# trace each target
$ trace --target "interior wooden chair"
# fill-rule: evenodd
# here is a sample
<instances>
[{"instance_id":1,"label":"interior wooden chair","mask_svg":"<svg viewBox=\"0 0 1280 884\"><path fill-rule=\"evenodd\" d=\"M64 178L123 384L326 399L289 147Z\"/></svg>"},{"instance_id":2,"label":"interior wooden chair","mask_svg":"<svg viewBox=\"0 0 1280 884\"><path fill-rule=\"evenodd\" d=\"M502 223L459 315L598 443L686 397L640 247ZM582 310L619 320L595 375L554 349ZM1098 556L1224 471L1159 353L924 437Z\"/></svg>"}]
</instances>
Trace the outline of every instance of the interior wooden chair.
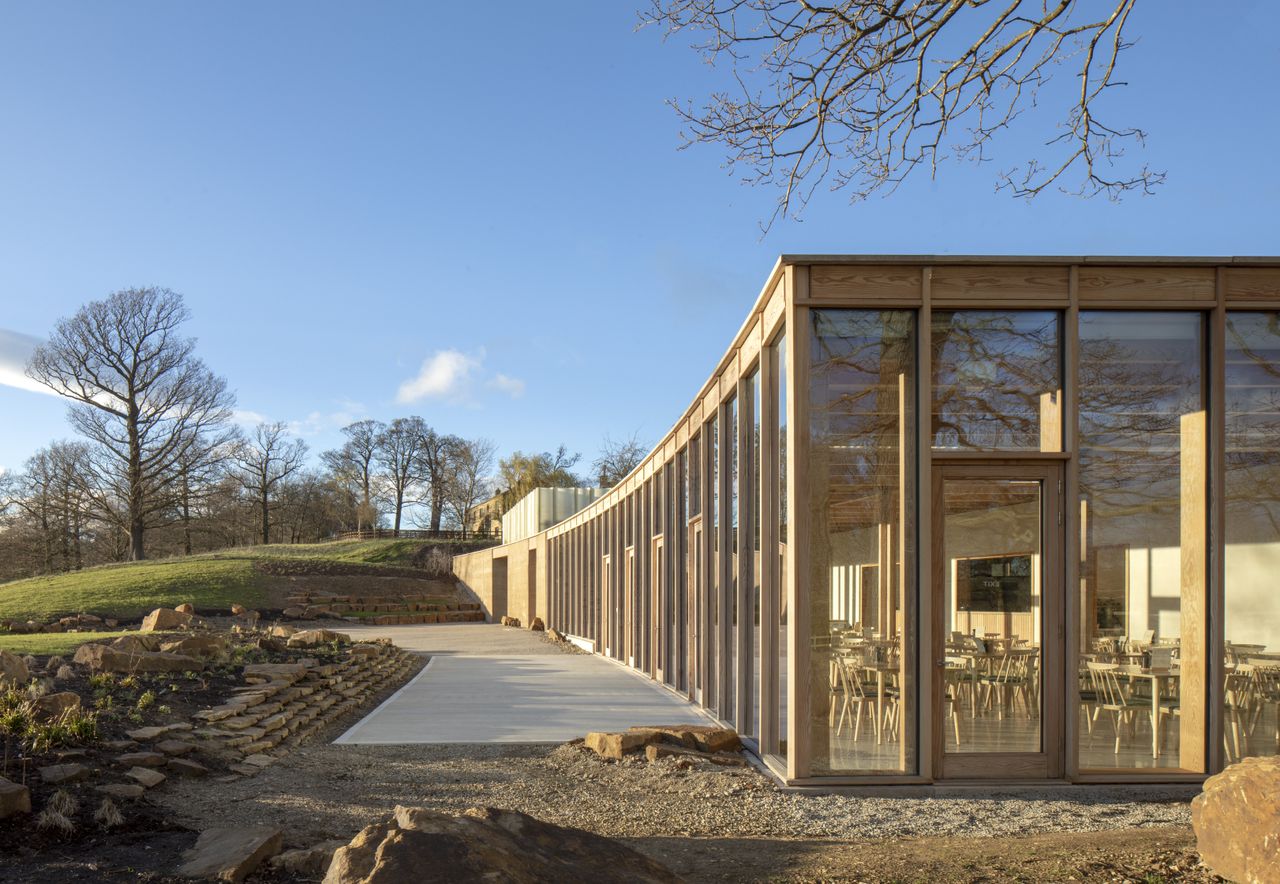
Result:
<instances>
[{"instance_id":1,"label":"interior wooden chair","mask_svg":"<svg viewBox=\"0 0 1280 884\"><path fill-rule=\"evenodd\" d=\"M1122 688L1117 674L1118 664L1094 662L1090 661L1088 666L1095 696L1095 705L1094 718L1102 711L1110 712L1115 734L1114 753L1119 754L1121 743L1121 726L1125 726L1131 734L1135 732L1136 712L1148 711L1150 707L1130 697Z\"/></svg>"}]
</instances>

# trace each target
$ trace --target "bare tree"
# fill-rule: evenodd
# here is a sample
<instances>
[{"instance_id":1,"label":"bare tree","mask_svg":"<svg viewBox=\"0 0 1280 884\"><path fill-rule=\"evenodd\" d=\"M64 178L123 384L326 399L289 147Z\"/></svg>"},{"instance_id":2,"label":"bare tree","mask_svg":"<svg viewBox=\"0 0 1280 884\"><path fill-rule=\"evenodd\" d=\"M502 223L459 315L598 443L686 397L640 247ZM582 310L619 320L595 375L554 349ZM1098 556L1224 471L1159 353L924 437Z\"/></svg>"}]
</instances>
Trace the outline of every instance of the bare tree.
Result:
<instances>
[{"instance_id":1,"label":"bare tree","mask_svg":"<svg viewBox=\"0 0 1280 884\"><path fill-rule=\"evenodd\" d=\"M356 520L357 530L362 530L365 524L374 525L377 520L377 509L374 503L375 464L379 437L386 429L385 423L373 420L361 420L341 429L347 439L340 449L323 453L322 460L334 477L344 484L353 485L357 488L360 500L356 508Z\"/></svg>"},{"instance_id":2,"label":"bare tree","mask_svg":"<svg viewBox=\"0 0 1280 884\"><path fill-rule=\"evenodd\" d=\"M600 488L611 488L624 478L642 462L648 450L638 439L638 434L634 433L629 437L618 442L606 435L600 454L593 463Z\"/></svg>"},{"instance_id":3,"label":"bare tree","mask_svg":"<svg viewBox=\"0 0 1280 884\"><path fill-rule=\"evenodd\" d=\"M539 454L527 454L517 451L498 462L498 482L503 491L503 510L508 509L532 490L539 487L575 487L584 484L583 479L571 471L581 457L580 453L570 453L565 445L561 444L554 452L543 452Z\"/></svg>"},{"instance_id":4,"label":"bare tree","mask_svg":"<svg viewBox=\"0 0 1280 884\"><path fill-rule=\"evenodd\" d=\"M491 474L494 466L496 447L492 441L486 439L466 440L454 438L452 465L445 488L445 499L453 517L464 532L468 529L476 506L491 496L493 484Z\"/></svg>"},{"instance_id":5,"label":"bare tree","mask_svg":"<svg viewBox=\"0 0 1280 884\"><path fill-rule=\"evenodd\" d=\"M171 515L178 464L198 438L224 435L234 400L223 381L194 356L195 340L180 336L180 327L190 316L180 295L164 288L119 290L104 300L91 302L69 318L60 320L48 342L36 349L26 369L29 376L72 400L69 417L75 429L94 443L93 461L105 481L104 503L111 503L123 520L131 560L145 559L144 532Z\"/></svg>"},{"instance_id":6,"label":"bare tree","mask_svg":"<svg viewBox=\"0 0 1280 884\"><path fill-rule=\"evenodd\" d=\"M307 444L302 440L288 440L285 424L278 422L258 425L252 438L239 445L235 453L236 477L243 488L253 495L260 513L261 543L270 543L270 515L274 494L281 483L302 466L307 452Z\"/></svg>"},{"instance_id":7,"label":"bare tree","mask_svg":"<svg viewBox=\"0 0 1280 884\"><path fill-rule=\"evenodd\" d=\"M384 472L394 516L393 530L399 532L405 504L423 480L421 455L425 436L429 429L421 417L414 416L406 418L396 418L377 436L375 460Z\"/></svg>"},{"instance_id":8,"label":"bare tree","mask_svg":"<svg viewBox=\"0 0 1280 884\"><path fill-rule=\"evenodd\" d=\"M672 33L700 33L693 47L710 63L731 67L734 90L714 92L703 106L672 102L684 122L686 143L714 143L726 148L729 167L745 167L747 183L775 185L781 191L773 217L798 216L816 187L829 178L832 190L846 189L854 202L880 191L890 192L920 165L934 173L947 155L983 161L996 134L1048 99L1065 101L1065 120L1045 144L1046 161L1034 159L999 174L999 187L1028 198L1053 185L1085 195L1104 193L1113 199L1130 190L1149 192L1166 177L1147 168L1116 171L1126 142L1144 142L1143 130L1106 125L1095 115L1104 91L1123 84L1116 76L1118 58L1131 44L1123 36L1136 0L1111 0L1086 4L1068 0L842 0L824 5L804 0L653 0L640 19ZM1057 66L1070 64L1078 83L1059 94L1041 95ZM1064 186L1072 169L1082 179L1074 189Z\"/></svg>"},{"instance_id":9,"label":"bare tree","mask_svg":"<svg viewBox=\"0 0 1280 884\"><path fill-rule=\"evenodd\" d=\"M457 467L455 459L461 446L471 444L455 436L438 433L427 426L424 431L419 454L420 469L429 499L429 529L435 531L440 529L445 503L449 495L448 486Z\"/></svg>"}]
</instances>

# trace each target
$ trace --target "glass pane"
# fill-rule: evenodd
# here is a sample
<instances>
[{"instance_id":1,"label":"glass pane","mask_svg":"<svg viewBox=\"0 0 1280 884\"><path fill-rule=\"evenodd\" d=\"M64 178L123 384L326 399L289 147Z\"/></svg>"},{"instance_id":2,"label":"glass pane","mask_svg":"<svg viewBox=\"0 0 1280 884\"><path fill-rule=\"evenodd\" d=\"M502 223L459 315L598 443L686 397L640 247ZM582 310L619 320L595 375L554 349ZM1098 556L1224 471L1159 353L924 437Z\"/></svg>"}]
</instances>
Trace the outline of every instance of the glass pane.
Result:
<instances>
[{"instance_id":1,"label":"glass pane","mask_svg":"<svg viewBox=\"0 0 1280 884\"><path fill-rule=\"evenodd\" d=\"M810 593L812 673L826 675L810 680L812 773L899 773L915 771L914 625L904 614L914 583L914 401L915 323L912 311L811 310L809 380L810 423L809 484L811 547Z\"/></svg>"},{"instance_id":2,"label":"glass pane","mask_svg":"<svg viewBox=\"0 0 1280 884\"><path fill-rule=\"evenodd\" d=\"M739 671L737 651L738 627L738 466L737 426L738 416L737 398L733 397L724 408L724 459L728 489L725 518L728 537L725 554L727 569L724 597L725 608L724 655L728 689L722 703L723 718L730 722L736 721Z\"/></svg>"},{"instance_id":3,"label":"glass pane","mask_svg":"<svg viewBox=\"0 0 1280 884\"><path fill-rule=\"evenodd\" d=\"M773 429L777 433L778 456L777 516L778 520L778 582L777 586L779 619L777 627L777 644L778 650L776 695L778 699L778 754L785 760L788 756L788 725L789 721L788 682L788 560L787 555L788 539L787 462L788 453L787 403L788 371L785 335L781 335L771 349L776 360L776 388L770 393L776 397L777 426Z\"/></svg>"},{"instance_id":4,"label":"glass pane","mask_svg":"<svg viewBox=\"0 0 1280 884\"><path fill-rule=\"evenodd\" d=\"M1225 606L1226 672L1223 715L1226 758L1229 763L1247 756L1273 755L1280 751L1280 593L1276 593L1275 580L1280 571L1280 313L1229 313L1226 328L1226 439Z\"/></svg>"},{"instance_id":5,"label":"glass pane","mask_svg":"<svg viewBox=\"0 0 1280 884\"><path fill-rule=\"evenodd\" d=\"M940 449L1061 451L1061 359L1059 315L1056 311L961 311L937 311L932 314L932 445Z\"/></svg>"},{"instance_id":6,"label":"glass pane","mask_svg":"<svg viewBox=\"0 0 1280 884\"><path fill-rule=\"evenodd\" d=\"M761 440L760 431L761 397L760 372L756 371L748 380L752 417L747 439L751 447L744 455L749 465L750 474L751 526L751 538L749 546L752 579L749 597L751 610L750 637L753 681L750 693L751 707L748 720L750 733L760 739L764 733L761 724L761 697L765 685L761 644L761 612L762 608L761 589L761 528L762 500L760 480L761 470Z\"/></svg>"},{"instance_id":7,"label":"glass pane","mask_svg":"<svg viewBox=\"0 0 1280 884\"><path fill-rule=\"evenodd\" d=\"M1041 751L1042 511L1040 481L982 479L947 479L943 488L944 579L943 614L946 631L942 722L945 751L964 753Z\"/></svg>"},{"instance_id":8,"label":"glass pane","mask_svg":"<svg viewBox=\"0 0 1280 884\"><path fill-rule=\"evenodd\" d=\"M1082 538L1078 691L1079 763L1082 768L1125 769L1159 767L1200 767L1203 763L1205 559L1206 437L1203 389L1203 318L1197 313L1085 312L1080 317L1080 515Z\"/></svg>"}]
</instances>

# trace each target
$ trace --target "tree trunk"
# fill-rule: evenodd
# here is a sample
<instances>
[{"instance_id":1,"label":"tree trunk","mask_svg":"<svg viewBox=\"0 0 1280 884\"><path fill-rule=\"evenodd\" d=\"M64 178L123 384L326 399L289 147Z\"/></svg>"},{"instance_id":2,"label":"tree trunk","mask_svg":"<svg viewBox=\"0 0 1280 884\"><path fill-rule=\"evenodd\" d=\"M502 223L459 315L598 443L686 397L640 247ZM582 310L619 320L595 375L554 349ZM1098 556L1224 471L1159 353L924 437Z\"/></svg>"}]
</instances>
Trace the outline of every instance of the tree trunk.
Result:
<instances>
[{"instance_id":1,"label":"tree trunk","mask_svg":"<svg viewBox=\"0 0 1280 884\"><path fill-rule=\"evenodd\" d=\"M393 529L395 538L399 536L403 503L403 489L397 489L396 495L394 521Z\"/></svg>"},{"instance_id":2,"label":"tree trunk","mask_svg":"<svg viewBox=\"0 0 1280 884\"><path fill-rule=\"evenodd\" d=\"M139 412L131 389L130 394L127 422L129 455L128 472L129 497L128 504L129 544L129 558L133 561L145 560L144 538L145 526L143 513L144 497L141 448L138 429Z\"/></svg>"},{"instance_id":3,"label":"tree trunk","mask_svg":"<svg viewBox=\"0 0 1280 884\"><path fill-rule=\"evenodd\" d=\"M261 513L262 537L262 543L265 545L270 543L269 534L270 523L269 522L269 500L267 491L264 483L260 501Z\"/></svg>"},{"instance_id":4,"label":"tree trunk","mask_svg":"<svg viewBox=\"0 0 1280 884\"><path fill-rule=\"evenodd\" d=\"M182 515L183 531L184 551L187 556L191 555L193 551L191 535L190 494L189 474L184 468L182 483Z\"/></svg>"}]
</instances>

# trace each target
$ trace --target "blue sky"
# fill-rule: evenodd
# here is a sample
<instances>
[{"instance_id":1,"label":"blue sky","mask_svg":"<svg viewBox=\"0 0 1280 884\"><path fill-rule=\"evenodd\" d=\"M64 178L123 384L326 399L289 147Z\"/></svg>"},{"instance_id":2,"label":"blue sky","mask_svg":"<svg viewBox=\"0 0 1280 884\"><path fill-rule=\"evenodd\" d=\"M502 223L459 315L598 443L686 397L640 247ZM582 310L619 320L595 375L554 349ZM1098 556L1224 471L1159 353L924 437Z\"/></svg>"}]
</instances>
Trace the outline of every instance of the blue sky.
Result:
<instances>
[{"instance_id":1,"label":"blue sky","mask_svg":"<svg viewBox=\"0 0 1280 884\"><path fill-rule=\"evenodd\" d=\"M740 185L711 146L679 151L678 122L664 100L704 95L717 78L679 39L635 28L635 1L541 4L390 3L9 3L0 12L0 467L15 468L39 446L70 434L60 400L25 387L14 366L57 319L118 288L160 284L186 295L201 356L237 391L242 417L289 421L317 452L338 443L337 428L353 419L418 413L440 430L495 439L501 454L569 445L591 461L605 433L655 442L692 398L746 313L777 254L787 252L1150 254L1276 254L1280 190L1274 86L1280 69L1280 8L1261 2L1232 3L1233 15L1211 16L1201 3L1141 0L1131 27L1141 43L1124 57L1125 90L1108 99L1111 118L1149 131L1144 157L1169 175L1158 195L1115 203L1049 193L1028 204L993 192L995 168L1034 154L1045 130L1014 130L999 145L995 165L944 165L936 182L920 176L891 197L850 206L842 194L819 193L800 222L783 222L761 236L775 193Z\"/></svg>"}]
</instances>

